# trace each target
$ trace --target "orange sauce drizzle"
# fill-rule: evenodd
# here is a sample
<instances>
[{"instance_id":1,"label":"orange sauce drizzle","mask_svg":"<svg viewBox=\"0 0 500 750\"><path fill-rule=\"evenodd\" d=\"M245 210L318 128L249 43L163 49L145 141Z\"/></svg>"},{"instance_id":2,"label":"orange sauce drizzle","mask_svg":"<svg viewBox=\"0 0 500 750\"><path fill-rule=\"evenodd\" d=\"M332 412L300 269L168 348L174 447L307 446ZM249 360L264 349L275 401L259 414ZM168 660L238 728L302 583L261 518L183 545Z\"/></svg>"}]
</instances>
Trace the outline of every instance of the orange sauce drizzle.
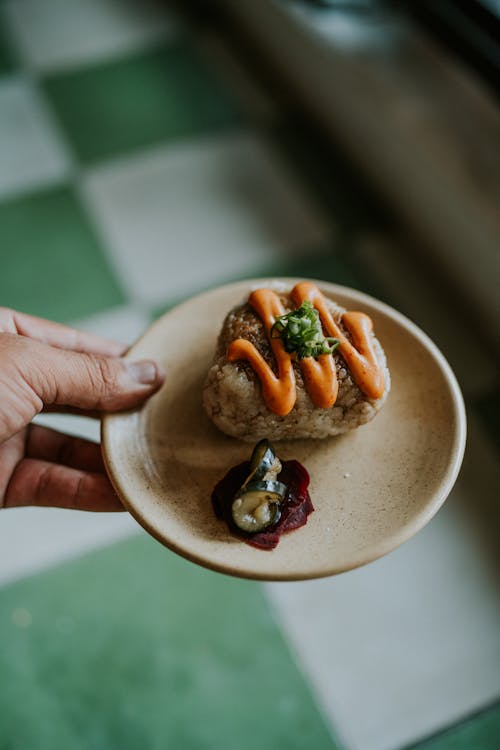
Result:
<instances>
[{"instance_id":1,"label":"orange sauce drizzle","mask_svg":"<svg viewBox=\"0 0 500 750\"><path fill-rule=\"evenodd\" d=\"M296 383L291 356L285 349L281 339L271 337L271 329L277 317L286 313L279 298L271 289L259 289L250 293L249 302L262 321L277 364L278 377L252 343L245 339L237 339L229 345L227 355L229 361L247 360L260 379L264 401L270 410L280 416L286 416L293 408L296 401ZM291 297L298 307L305 300L309 300L318 311L322 324L328 335L340 340L338 350L349 368L355 381L363 393L370 398L379 399L384 393L384 374L377 361L371 337L373 326L371 319L362 312L345 312L341 319L354 340L352 345L337 326L320 290L310 282L300 282L292 289ZM316 358L310 357L302 359L299 363L307 390L315 406L328 409L335 403L338 393L338 383L334 359L329 353Z\"/></svg>"}]
</instances>

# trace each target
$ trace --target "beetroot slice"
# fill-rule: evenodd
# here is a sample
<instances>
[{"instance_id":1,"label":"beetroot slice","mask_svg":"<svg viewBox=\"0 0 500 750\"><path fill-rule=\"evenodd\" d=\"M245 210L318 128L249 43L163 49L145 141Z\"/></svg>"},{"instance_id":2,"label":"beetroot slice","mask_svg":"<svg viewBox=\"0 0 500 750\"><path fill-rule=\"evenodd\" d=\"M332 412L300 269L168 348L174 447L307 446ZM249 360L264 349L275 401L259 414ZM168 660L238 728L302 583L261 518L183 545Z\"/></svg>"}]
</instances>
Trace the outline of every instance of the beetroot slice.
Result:
<instances>
[{"instance_id":1,"label":"beetroot slice","mask_svg":"<svg viewBox=\"0 0 500 750\"><path fill-rule=\"evenodd\" d=\"M276 547L282 534L297 529L306 524L309 514L314 510L308 490L309 476L305 468L296 460L282 462L282 470L277 479L286 485L287 491L285 498L281 505L281 516L278 522L264 530L255 534L250 534L243 531L236 526L232 518L231 509L235 494L244 482L250 471L250 462L244 462L232 468L215 487L211 497L215 515L226 522L232 534L259 549L270 550Z\"/></svg>"}]
</instances>

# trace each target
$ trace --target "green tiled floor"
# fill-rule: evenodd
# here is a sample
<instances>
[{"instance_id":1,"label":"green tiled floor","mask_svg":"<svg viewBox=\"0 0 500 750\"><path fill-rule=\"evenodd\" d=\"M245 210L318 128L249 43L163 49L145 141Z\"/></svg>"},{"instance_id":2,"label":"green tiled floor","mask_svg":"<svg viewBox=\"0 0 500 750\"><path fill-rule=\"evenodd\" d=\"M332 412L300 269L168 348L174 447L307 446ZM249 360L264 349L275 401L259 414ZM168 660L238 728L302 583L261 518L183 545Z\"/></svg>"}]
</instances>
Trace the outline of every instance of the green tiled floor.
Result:
<instances>
[{"instance_id":1,"label":"green tiled floor","mask_svg":"<svg viewBox=\"0 0 500 750\"><path fill-rule=\"evenodd\" d=\"M500 704L475 717L443 733L436 737L415 746L412 750L450 750L498 750L500 743Z\"/></svg>"},{"instance_id":2,"label":"green tiled floor","mask_svg":"<svg viewBox=\"0 0 500 750\"><path fill-rule=\"evenodd\" d=\"M387 730L399 723L398 736L408 742L495 698L495 653L495 586L482 571L456 581L452 574L482 557L472 534L463 536L471 546L471 558L450 556L457 530L452 513L422 547L408 545L396 566L352 573L358 588L340 579L288 587L293 613L278 609L276 589L246 582L215 575L180 560L144 536L68 564L66 557L82 552L80 530L86 524L97 537L113 520L47 512L42 516L21 514L13 535L12 558L60 565L51 571L0 589L0 750L214 750L262 748L322 750L336 746L324 724L343 734L348 749L396 748ZM217 247L226 249L211 281L229 282L239 275L315 277L361 289L406 310L416 319L441 291L438 282L418 281L418 305L408 307L408 276L416 268L401 243L399 265L375 248L368 265L362 242L384 231L385 214L336 150L276 97L272 117L241 116L235 91L223 85L199 50L206 49L208 14L202 15L203 29L176 23L165 37L124 33L149 4L127 0L8 0L17 20L11 29L13 56L1 35L11 15L0 0L0 91L6 101L18 102L22 128L0 126L0 137L15 157L2 171L0 211L0 303L59 320L75 321L106 335L130 341L149 318L178 302L187 277L197 289L215 266ZM493 750L492 739L500 735L497 709L422 744L425 750ZM80 35L75 55L69 43L58 49L65 17L74 36L82 18L96 25L96 37ZM492 434L498 423L498 397L486 388L477 406ZM462 692L454 690L456 667L477 660L482 671ZM428 653L429 682L418 657L404 673L406 691L399 690L402 657L409 653ZM400 598L415 629L411 638L398 622ZM458 645L443 667L443 641L451 629ZM438 585L415 574L436 559ZM464 610L479 592L478 618L462 623ZM290 638L298 609L307 615L296 638ZM25 540L37 536L41 545L32 557ZM304 629L319 623L319 637L304 638ZM395 266L392 282L378 271ZM39 165L19 179L19 167ZM310 694L313 687L321 703L320 711ZM272 619L273 610L282 616L279 628ZM2 515L0 536L10 524ZM285 638L294 644L295 654L289 653ZM438 710L429 721L429 703Z\"/></svg>"},{"instance_id":3,"label":"green tiled floor","mask_svg":"<svg viewBox=\"0 0 500 750\"><path fill-rule=\"evenodd\" d=\"M0 674L2 674L0 750L135 750L139 749L220 750L233 747L242 750L307 750L334 750L335 746L282 639L258 584L238 581L200 569L174 556L149 538L143 537L118 545L53 571L8 587L0 592Z\"/></svg>"},{"instance_id":4,"label":"green tiled floor","mask_svg":"<svg viewBox=\"0 0 500 750\"><path fill-rule=\"evenodd\" d=\"M35 193L0 204L0 223L2 235L2 269L0 275L0 298L4 306L22 307L23 311L59 320L78 318L122 302L124 297L116 279L112 273L88 218L71 188L63 187Z\"/></svg>"},{"instance_id":5,"label":"green tiled floor","mask_svg":"<svg viewBox=\"0 0 500 750\"><path fill-rule=\"evenodd\" d=\"M240 121L240 115L234 102L196 53L184 45L157 48L134 58L128 58L49 77L44 81L45 90L80 159L86 163L172 138L186 137L232 127Z\"/></svg>"}]
</instances>

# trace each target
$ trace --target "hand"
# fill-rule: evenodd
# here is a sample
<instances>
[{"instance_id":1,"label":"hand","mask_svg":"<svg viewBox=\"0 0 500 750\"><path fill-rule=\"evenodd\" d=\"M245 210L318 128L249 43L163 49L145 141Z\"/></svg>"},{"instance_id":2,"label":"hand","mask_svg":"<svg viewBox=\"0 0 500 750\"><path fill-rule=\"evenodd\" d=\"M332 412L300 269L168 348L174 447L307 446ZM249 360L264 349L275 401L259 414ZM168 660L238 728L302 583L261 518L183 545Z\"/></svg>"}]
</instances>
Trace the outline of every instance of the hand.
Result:
<instances>
[{"instance_id":1,"label":"hand","mask_svg":"<svg viewBox=\"0 0 500 750\"><path fill-rule=\"evenodd\" d=\"M77 411L83 413L120 410L133 407L154 393L162 384L164 376L158 365L150 361L128 362L121 358L125 348L115 343L59 324L0 308L0 508L29 505L66 507L83 510L110 511L123 509L105 473L99 446L89 441L68 436L31 423L33 418L43 411Z\"/></svg>"}]
</instances>

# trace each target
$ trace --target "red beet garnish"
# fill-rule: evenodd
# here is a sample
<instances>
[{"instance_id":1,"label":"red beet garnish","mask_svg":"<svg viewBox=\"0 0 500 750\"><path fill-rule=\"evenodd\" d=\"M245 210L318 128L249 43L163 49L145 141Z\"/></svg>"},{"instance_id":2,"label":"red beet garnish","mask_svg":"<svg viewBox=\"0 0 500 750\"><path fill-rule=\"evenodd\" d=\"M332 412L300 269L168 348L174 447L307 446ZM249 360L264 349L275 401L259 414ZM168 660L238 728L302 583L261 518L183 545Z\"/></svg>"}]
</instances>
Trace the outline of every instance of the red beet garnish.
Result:
<instances>
[{"instance_id":1,"label":"red beet garnish","mask_svg":"<svg viewBox=\"0 0 500 750\"><path fill-rule=\"evenodd\" d=\"M263 530L253 534L242 531L234 522L232 516L232 504L236 494L248 475L250 467L250 462L244 462L232 468L214 488L211 498L215 513L218 517L226 522L232 534L243 540L254 547L267 550L274 549L278 544L281 534L297 529L306 524L309 514L314 510L308 490L309 482L309 476L307 470L297 461L292 460L282 462L282 470L277 478L281 482L287 486L286 496L281 504L281 516L277 522Z\"/></svg>"}]
</instances>

